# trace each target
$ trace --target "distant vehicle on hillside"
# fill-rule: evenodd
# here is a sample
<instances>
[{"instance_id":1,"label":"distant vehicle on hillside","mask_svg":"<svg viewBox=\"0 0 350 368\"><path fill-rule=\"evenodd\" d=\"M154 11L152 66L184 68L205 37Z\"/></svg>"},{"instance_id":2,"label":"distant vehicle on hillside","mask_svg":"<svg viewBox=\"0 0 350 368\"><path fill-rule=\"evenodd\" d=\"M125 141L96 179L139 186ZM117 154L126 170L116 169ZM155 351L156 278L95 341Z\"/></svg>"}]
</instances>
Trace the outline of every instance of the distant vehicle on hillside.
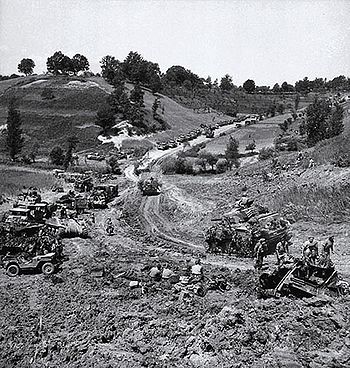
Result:
<instances>
[{"instance_id":1,"label":"distant vehicle on hillside","mask_svg":"<svg viewBox=\"0 0 350 368\"><path fill-rule=\"evenodd\" d=\"M95 154L88 154L86 158L89 160L101 161L105 160L105 157L97 153L93 153Z\"/></svg>"}]
</instances>

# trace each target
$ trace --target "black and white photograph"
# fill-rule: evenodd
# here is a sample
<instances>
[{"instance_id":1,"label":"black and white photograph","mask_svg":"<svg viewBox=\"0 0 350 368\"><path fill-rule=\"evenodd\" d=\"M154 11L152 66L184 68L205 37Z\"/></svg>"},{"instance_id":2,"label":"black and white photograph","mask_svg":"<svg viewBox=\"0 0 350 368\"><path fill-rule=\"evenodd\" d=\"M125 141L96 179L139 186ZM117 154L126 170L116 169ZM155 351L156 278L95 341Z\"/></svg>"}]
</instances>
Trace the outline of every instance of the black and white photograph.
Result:
<instances>
[{"instance_id":1,"label":"black and white photograph","mask_svg":"<svg viewBox=\"0 0 350 368\"><path fill-rule=\"evenodd\" d=\"M0 0L0 368L350 368L350 0Z\"/></svg>"}]
</instances>

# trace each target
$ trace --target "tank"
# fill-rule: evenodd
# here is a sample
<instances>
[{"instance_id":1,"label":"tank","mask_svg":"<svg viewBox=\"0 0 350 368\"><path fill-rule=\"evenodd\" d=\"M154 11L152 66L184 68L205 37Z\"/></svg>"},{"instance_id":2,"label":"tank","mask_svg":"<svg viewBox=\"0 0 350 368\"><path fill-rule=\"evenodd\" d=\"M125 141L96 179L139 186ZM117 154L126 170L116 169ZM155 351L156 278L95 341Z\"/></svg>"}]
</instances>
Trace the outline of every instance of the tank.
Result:
<instances>
[{"instance_id":1,"label":"tank","mask_svg":"<svg viewBox=\"0 0 350 368\"><path fill-rule=\"evenodd\" d=\"M139 187L142 193L142 195L147 196L159 195L161 192L161 185L158 180L152 177L149 178L140 180L138 184Z\"/></svg>"},{"instance_id":2,"label":"tank","mask_svg":"<svg viewBox=\"0 0 350 368\"><path fill-rule=\"evenodd\" d=\"M289 223L278 215L278 213L272 213L267 211L267 209L257 205L253 205L253 201L246 201L245 204L239 203L237 207L228 214L224 215L221 219L213 219L214 224L205 233L206 251L210 253L217 253L241 256L242 257L252 257L254 252L254 248L260 238L265 238L267 245L267 254L274 254L277 243L284 239L289 240L291 237L289 231Z\"/></svg>"}]
</instances>

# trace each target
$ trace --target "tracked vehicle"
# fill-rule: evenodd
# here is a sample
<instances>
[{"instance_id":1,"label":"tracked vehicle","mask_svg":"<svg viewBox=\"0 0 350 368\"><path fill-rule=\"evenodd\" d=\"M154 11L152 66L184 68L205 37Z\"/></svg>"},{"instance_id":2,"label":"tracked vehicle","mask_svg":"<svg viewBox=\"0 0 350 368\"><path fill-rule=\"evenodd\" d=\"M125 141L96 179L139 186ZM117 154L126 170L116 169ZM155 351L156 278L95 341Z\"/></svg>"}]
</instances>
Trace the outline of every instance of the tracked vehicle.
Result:
<instances>
[{"instance_id":1,"label":"tracked vehicle","mask_svg":"<svg viewBox=\"0 0 350 368\"><path fill-rule=\"evenodd\" d=\"M159 195L161 192L161 185L158 180L153 178L154 177L152 177L145 179L141 179L138 184L139 188L141 191L143 196L150 196Z\"/></svg>"},{"instance_id":2,"label":"tracked vehicle","mask_svg":"<svg viewBox=\"0 0 350 368\"><path fill-rule=\"evenodd\" d=\"M259 239L264 238L267 244L267 254L274 254L277 243L284 239L288 240L292 237L289 232L289 223L276 213L270 213L267 209L257 205L253 205L252 199L247 201L238 203L235 209L228 214L224 215L221 219L212 219L216 223L206 231L205 240L207 244L206 251L210 253L214 253L234 255L245 257L253 257L254 248Z\"/></svg>"},{"instance_id":3,"label":"tracked vehicle","mask_svg":"<svg viewBox=\"0 0 350 368\"><path fill-rule=\"evenodd\" d=\"M349 292L349 285L345 282L340 280L338 274L333 265L327 267L323 267L309 264L303 260L296 259L292 262L277 268L270 273L262 273L259 279L260 287L260 293L264 296L280 296L292 294L299 297L309 297L322 295L337 296L344 295Z\"/></svg>"}]
</instances>

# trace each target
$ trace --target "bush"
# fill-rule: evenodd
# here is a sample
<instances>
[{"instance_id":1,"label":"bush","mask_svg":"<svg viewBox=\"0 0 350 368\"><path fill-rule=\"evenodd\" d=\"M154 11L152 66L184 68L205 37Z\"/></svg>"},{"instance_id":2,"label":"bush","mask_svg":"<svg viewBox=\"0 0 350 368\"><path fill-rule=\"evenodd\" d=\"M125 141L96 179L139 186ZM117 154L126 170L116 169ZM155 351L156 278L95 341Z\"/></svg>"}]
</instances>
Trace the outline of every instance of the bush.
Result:
<instances>
[{"instance_id":1,"label":"bush","mask_svg":"<svg viewBox=\"0 0 350 368\"><path fill-rule=\"evenodd\" d=\"M291 135L286 135L281 137L277 137L275 140L275 146L276 150L283 151L297 151L302 149L306 147L305 141L300 137L299 136Z\"/></svg>"},{"instance_id":2,"label":"bush","mask_svg":"<svg viewBox=\"0 0 350 368\"><path fill-rule=\"evenodd\" d=\"M228 167L227 160L225 159L219 159L217 163L216 164L216 169L217 173L223 173L227 171Z\"/></svg>"},{"instance_id":3,"label":"bush","mask_svg":"<svg viewBox=\"0 0 350 368\"><path fill-rule=\"evenodd\" d=\"M177 157L175 158L169 158L164 161L163 162L161 166L162 172L165 174L193 174L193 165L191 161L183 157Z\"/></svg>"},{"instance_id":4,"label":"bush","mask_svg":"<svg viewBox=\"0 0 350 368\"><path fill-rule=\"evenodd\" d=\"M258 155L259 160L266 160L271 158L277 156L277 154L276 150L272 147L263 147L259 152L259 157Z\"/></svg>"},{"instance_id":5,"label":"bush","mask_svg":"<svg viewBox=\"0 0 350 368\"><path fill-rule=\"evenodd\" d=\"M121 173L121 169L120 168L118 158L116 156L112 156L107 160L108 166L109 164L110 172L113 174L119 174Z\"/></svg>"},{"instance_id":6,"label":"bush","mask_svg":"<svg viewBox=\"0 0 350 368\"><path fill-rule=\"evenodd\" d=\"M52 164L60 166L64 165L63 164L65 159L65 155L63 150L61 147L57 146L51 150L49 156Z\"/></svg>"}]
</instances>

